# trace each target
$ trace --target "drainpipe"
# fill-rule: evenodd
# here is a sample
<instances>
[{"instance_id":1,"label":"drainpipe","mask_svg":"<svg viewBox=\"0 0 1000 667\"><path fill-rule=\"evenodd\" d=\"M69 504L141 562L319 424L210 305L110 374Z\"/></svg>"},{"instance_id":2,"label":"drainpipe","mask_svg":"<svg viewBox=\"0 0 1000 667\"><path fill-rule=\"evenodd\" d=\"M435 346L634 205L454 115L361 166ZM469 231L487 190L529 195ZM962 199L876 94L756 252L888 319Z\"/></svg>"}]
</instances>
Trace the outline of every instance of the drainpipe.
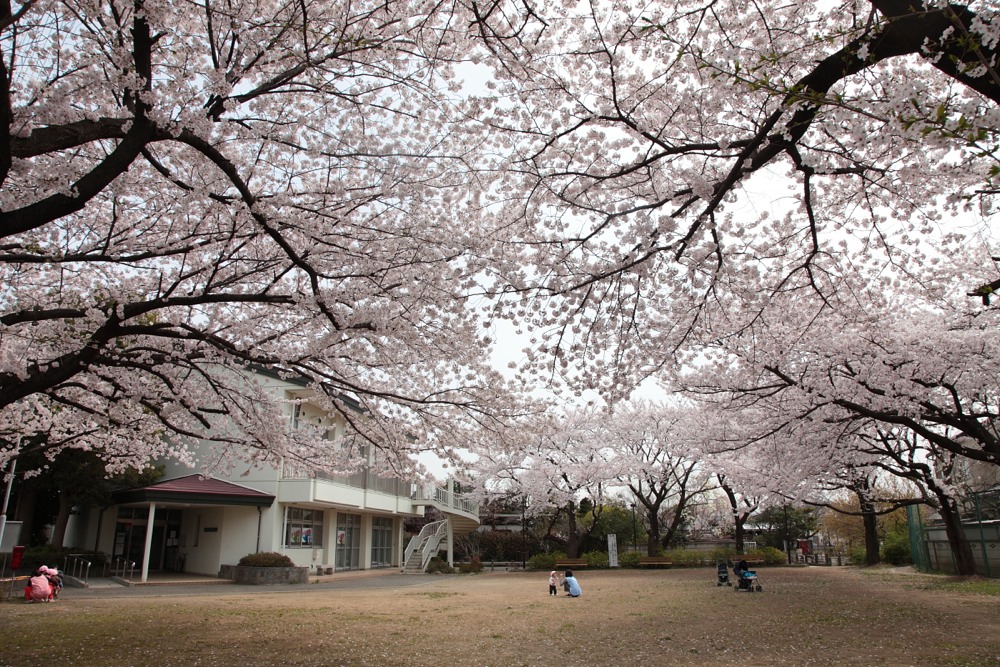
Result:
<instances>
[{"instance_id":1,"label":"drainpipe","mask_svg":"<svg viewBox=\"0 0 1000 667\"><path fill-rule=\"evenodd\" d=\"M101 507L98 518L94 549L95 552L99 551L100 540L101 536L101 530L103 522L103 516L107 508L108 507Z\"/></svg>"},{"instance_id":2,"label":"drainpipe","mask_svg":"<svg viewBox=\"0 0 1000 667\"><path fill-rule=\"evenodd\" d=\"M258 505L257 507L258 513L257 541L256 542L256 551L258 554L261 550L260 545L262 525L262 508Z\"/></svg>"}]
</instances>

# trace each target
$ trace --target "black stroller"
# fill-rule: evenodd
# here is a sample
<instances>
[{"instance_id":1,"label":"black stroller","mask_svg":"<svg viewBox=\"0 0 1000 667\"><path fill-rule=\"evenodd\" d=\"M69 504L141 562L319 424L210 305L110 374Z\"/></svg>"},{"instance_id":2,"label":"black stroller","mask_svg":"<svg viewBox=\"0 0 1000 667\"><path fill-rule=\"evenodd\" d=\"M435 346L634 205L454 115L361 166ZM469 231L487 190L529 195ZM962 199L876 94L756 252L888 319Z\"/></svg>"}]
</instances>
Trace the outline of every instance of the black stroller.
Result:
<instances>
[{"instance_id":1,"label":"black stroller","mask_svg":"<svg viewBox=\"0 0 1000 667\"><path fill-rule=\"evenodd\" d=\"M759 578L756 572L749 570L749 566L745 560L741 560L732 567L737 580L737 585L734 591L761 592L763 589Z\"/></svg>"},{"instance_id":2,"label":"black stroller","mask_svg":"<svg viewBox=\"0 0 1000 667\"><path fill-rule=\"evenodd\" d=\"M721 587L722 585L731 586L732 584L729 579L727 562L717 562L717 586Z\"/></svg>"}]
</instances>

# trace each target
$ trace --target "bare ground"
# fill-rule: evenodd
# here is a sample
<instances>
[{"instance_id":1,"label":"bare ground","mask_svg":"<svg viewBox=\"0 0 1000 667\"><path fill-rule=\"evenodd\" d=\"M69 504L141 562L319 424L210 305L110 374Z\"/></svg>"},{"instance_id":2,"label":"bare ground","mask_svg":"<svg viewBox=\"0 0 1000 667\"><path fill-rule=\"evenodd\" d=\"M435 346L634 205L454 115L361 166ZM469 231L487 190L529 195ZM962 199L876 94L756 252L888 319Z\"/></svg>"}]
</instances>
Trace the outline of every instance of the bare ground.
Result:
<instances>
[{"instance_id":1,"label":"bare ground","mask_svg":"<svg viewBox=\"0 0 1000 667\"><path fill-rule=\"evenodd\" d=\"M652 665L1000 665L1000 597L940 589L941 577L841 568L779 568L760 569L763 593L747 593L716 586L714 569L577 572L585 594L579 599L547 596L547 573L460 575L423 578L418 585L404 585L396 574L376 586L308 585L282 590L228 586L206 587L199 596L164 589L128 596L89 595L69 589L56 604L0 604L0 665L203 666L257 667L267 665L460 667Z\"/></svg>"}]
</instances>

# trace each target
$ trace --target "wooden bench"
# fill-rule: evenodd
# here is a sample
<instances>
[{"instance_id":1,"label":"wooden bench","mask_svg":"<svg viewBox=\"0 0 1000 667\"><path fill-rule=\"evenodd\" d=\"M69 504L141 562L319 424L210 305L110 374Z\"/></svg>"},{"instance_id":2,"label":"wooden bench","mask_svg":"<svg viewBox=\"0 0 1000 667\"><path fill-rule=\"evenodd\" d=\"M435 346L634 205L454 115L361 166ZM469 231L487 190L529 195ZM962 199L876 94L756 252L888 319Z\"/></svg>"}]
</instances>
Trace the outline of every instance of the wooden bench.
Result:
<instances>
[{"instance_id":1,"label":"wooden bench","mask_svg":"<svg viewBox=\"0 0 1000 667\"><path fill-rule=\"evenodd\" d=\"M657 566L668 567L673 565L673 562L664 557L654 556L641 556L638 562L639 566Z\"/></svg>"},{"instance_id":2,"label":"wooden bench","mask_svg":"<svg viewBox=\"0 0 1000 667\"><path fill-rule=\"evenodd\" d=\"M557 559L554 566L558 569L587 567L588 565L587 560L582 558L573 559L567 558Z\"/></svg>"}]
</instances>

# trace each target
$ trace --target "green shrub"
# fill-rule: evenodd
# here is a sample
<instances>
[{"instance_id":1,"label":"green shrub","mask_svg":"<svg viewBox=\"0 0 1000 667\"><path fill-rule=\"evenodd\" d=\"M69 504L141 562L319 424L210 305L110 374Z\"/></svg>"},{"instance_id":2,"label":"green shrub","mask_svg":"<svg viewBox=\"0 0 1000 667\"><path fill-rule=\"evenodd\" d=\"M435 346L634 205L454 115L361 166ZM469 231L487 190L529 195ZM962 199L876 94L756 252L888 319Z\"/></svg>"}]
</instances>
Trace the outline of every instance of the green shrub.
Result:
<instances>
[{"instance_id":1,"label":"green shrub","mask_svg":"<svg viewBox=\"0 0 1000 667\"><path fill-rule=\"evenodd\" d=\"M91 572L98 572L108 560L108 556L102 552L67 548L47 545L26 548L18 572L32 571L43 565L61 570L66 567L66 556L70 554L78 556L91 563ZM6 563L8 569L12 560L11 551L0 554L0 562Z\"/></svg>"},{"instance_id":2,"label":"green shrub","mask_svg":"<svg viewBox=\"0 0 1000 667\"><path fill-rule=\"evenodd\" d=\"M448 565L447 561L439 557L433 557L430 561L425 571L429 574L451 574L455 573L455 569Z\"/></svg>"},{"instance_id":3,"label":"green shrub","mask_svg":"<svg viewBox=\"0 0 1000 667\"><path fill-rule=\"evenodd\" d=\"M527 560L527 568L534 570L552 571L555 567L555 563L558 558L565 558L565 554L561 552L553 552L549 553L537 553Z\"/></svg>"},{"instance_id":4,"label":"green shrub","mask_svg":"<svg viewBox=\"0 0 1000 667\"><path fill-rule=\"evenodd\" d=\"M459 572L464 573L480 573L483 569L483 565L478 557L474 557L468 562L459 563Z\"/></svg>"},{"instance_id":5,"label":"green shrub","mask_svg":"<svg viewBox=\"0 0 1000 667\"><path fill-rule=\"evenodd\" d=\"M707 552L681 549L673 549L661 554L672 562L674 567L698 567L706 564L710 556Z\"/></svg>"},{"instance_id":6,"label":"green shrub","mask_svg":"<svg viewBox=\"0 0 1000 667\"><path fill-rule=\"evenodd\" d=\"M275 552L259 552L246 555L239 560L238 565L246 567L295 567L294 562L286 555Z\"/></svg>"},{"instance_id":7,"label":"green shrub","mask_svg":"<svg viewBox=\"0 0 1000 667\"><path fill-rule=\"evenodd\" d=\"M901 531L893 531L888 534L882 544L880 555L882 561L892 565L904 565L912 563L912 558L908 533L905 528Z\"/></svg>"},{"instance_id":8,"label":"green shrub","mask_svg":"<svg viewBox=\"0 0 1000 667\"><path fill-rule=\"evenodd\" d=\"M639 552L631 551L620 554L619 561L620 566L629 568L638 566L641 555Z\"/></svg>"},{"instance_id":9,"label":"green shrub","mask_svg":"<svg viewBox=\"0 0 1000 667\"><path fill-rule=\"evenodd\" d=\"M757 558L763 558L765 565L777 565L787 563L787 555L780 550L773 547L763 547L748 553L746 557Z\"/></svg>"},{"instance_id":10,"label":"green shrub","mask_svg":"<svg viewBox=\"0 0 1000 667\"><path fill-rule=\"evenodd\" d=\"M735 548L729 547L723 547L710 550L707 559L711 564L715 564L719 562L730 562L735 558L736 554Z\"/></svg>"},{"instance_id":11,"label":"green shrub","mask_svg":"<svg viewBox=\"0 0 1000 667\"><path fill-rule=\"evenodd\" d=\"M847 552L852 565L866 565L867 556L866 547L863 545L853 547Z\"/></svg>"},{"instance_id":12,"label":"green shrub","mask_svg":"<svg viewBox=\"0 0 1000 667\"><path fill-rule=\"evenodd\" d=\"M608 554L602 551L591 551L582 555L587 560L588 567L596 569L605 569L609 567L609 559Z\"/></svg>"}]
</instances>

